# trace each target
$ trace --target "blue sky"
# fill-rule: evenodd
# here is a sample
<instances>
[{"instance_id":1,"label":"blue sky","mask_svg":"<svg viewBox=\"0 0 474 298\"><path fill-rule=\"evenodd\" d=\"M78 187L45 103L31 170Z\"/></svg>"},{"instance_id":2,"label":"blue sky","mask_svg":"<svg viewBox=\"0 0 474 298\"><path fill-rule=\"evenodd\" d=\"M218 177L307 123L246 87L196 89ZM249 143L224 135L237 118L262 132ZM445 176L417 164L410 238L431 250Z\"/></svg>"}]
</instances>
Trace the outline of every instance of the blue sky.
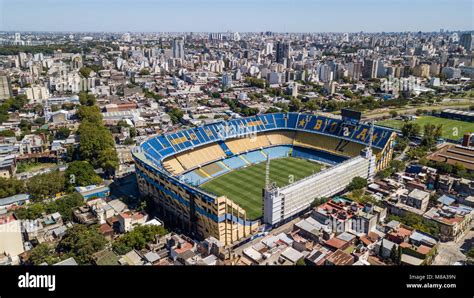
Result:
<instances>
[{"instance_id":1,"label":"blue sky","mask_svg":"<svg viewBox=\"0 0 474 298\"><path fill-rule=\"evenodd\" d=\"M160 32L207 31L220 32L229 30L242 32L253 31L298 32L352 32L363 31L367 32L416 31L437 31L441 28L452 30L472 30L474 26L473 0L286 0L0 0L0 30L25 31L69 31Z\"/></svg>"}]
</instances>

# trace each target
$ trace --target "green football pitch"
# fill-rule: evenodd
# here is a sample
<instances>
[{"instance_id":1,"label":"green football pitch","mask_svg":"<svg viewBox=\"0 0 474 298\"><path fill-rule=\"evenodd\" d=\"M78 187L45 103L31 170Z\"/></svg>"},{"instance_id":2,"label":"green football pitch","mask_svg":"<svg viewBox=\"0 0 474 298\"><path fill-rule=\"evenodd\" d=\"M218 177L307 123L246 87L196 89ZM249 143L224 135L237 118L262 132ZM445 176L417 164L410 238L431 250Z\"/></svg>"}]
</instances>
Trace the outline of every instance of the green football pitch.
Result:
<instances>
[{"instance_id":1,"label":"green football pitch","mask_svg":"<svg viewBox=\"0 0 474 298\"><path fill-rule=\"evenodd\" d=\"M442 124L442 137L452 139L459 139L463 137L464 133L469 133L474 132L474 123L431 116L421 116L414 120L408 122L413 122L418 124L421 128L421 134L423 131L423 125L430 123L436 125ZM385 120L376 123L379 125L385 126L397 129L401 129L405 121L399 120L395 120Z\"/></svg>"},{"instance_id":2,"label":"green football pitch","mask_svg":"<svg viewBox=\"0 0 474 298\"><path fill-rule=\"evenodd\" d=\"M231 199L246 210L248 219L254 220L262 216L262 190L265 184L265 176L266 162L260 163L236 170L230 172L204 183L200 187L205 190L213 193L217 195L224 195ZM286 158L271 160L270 165L270 181L275 183L280 187L290 184L319 171L324 167L321 164L297 158L289 157Z\"/></svg>"}]
</instances>

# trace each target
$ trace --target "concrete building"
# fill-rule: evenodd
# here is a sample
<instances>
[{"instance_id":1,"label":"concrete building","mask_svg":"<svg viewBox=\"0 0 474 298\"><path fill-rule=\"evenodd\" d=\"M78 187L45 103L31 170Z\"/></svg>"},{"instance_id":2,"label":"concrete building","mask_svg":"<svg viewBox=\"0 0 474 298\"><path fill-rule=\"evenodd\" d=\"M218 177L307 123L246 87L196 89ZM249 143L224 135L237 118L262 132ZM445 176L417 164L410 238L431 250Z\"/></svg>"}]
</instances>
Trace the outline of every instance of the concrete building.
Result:
<instances>
[{"instance_id":1,"label":"concrete building","mask_svg":"<svg viewBox=\"0 0 474 298\"><path fill-rule=\"evenodd\" d=\"M10 80L8 76L6 74L0 73L0 100L7 99L13 96L12 92Z\"/></svg>"},{"instance_id":2,"label":"concrete building","mask_svg":"<svg viewBox=\"0 0 474 298\"><path fill-rule=\"evenodd\" d=\"M463 33L461 36L460 41L460 45L464 47L467 51L472 51L474 48L474 38L473 33Z\"/></svg>"},{"instance_id":3,"label":"concrete building","mask_svg":"<svg viewBox=\"0 0 474 298\"><path fill-rule=\"evenodd\" d=\"M177 38L173 40L172 49L173 54L173 58L177 58L185 60L184 59L185 55L184 48L184 40L181 38Z\"/></svg>"}]
</instances>

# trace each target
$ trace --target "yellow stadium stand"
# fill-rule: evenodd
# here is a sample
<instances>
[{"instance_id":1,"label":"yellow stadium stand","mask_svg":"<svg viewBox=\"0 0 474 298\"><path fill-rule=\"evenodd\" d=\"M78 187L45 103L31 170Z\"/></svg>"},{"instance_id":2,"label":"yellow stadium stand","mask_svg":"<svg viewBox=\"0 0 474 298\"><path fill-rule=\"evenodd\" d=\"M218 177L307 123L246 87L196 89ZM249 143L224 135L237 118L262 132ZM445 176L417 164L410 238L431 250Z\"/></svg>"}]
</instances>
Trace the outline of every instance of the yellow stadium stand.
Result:
<instances>
[{"instance_id":1,"label":"yellow stadium stand","mask_svg":"<svg viewBox=\"0 0 474 298\"><path fill-rule=\"evenodd\" d=\"M266 133L267 138L269 141L271 145L289 145L293 144L293 140L295 135L295 132L286 131L283 131L279 132L272 132Z\"/></svg>"},{"instance_id":2,"label":"yellow stadium stand","mask_svg":"<svg viewBox=\"0 0 474 298\"><path fill-rule=\"evenodd\" d=\"M204 164L217 160L226 156L226 155L222 149L218 144L213 144L192 150L176 155L177 160L182 164L185 170L188 170L198 166Z\"/></svg>"}]
</instances>

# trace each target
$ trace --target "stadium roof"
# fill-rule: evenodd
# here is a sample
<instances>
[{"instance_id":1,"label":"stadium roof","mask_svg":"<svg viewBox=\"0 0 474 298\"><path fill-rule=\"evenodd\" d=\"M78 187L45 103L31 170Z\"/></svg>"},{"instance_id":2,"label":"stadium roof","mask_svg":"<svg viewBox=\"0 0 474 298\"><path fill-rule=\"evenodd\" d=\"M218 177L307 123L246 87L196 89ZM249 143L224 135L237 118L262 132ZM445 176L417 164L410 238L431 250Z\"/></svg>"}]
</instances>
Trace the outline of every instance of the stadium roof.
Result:
<instances>
[{"instance_id":1,"label":"stadium roof","mask_svg":"<svg viewBox=\"0 0 474 298\"><path fill-rule=\"evenodd\" d=\"M462 115L474 117L474 112L468 111L463 111L451 109L446 109L444 110L443 111L443 112L448 113L460 115Z\"/></svg>"}]
</instances>

